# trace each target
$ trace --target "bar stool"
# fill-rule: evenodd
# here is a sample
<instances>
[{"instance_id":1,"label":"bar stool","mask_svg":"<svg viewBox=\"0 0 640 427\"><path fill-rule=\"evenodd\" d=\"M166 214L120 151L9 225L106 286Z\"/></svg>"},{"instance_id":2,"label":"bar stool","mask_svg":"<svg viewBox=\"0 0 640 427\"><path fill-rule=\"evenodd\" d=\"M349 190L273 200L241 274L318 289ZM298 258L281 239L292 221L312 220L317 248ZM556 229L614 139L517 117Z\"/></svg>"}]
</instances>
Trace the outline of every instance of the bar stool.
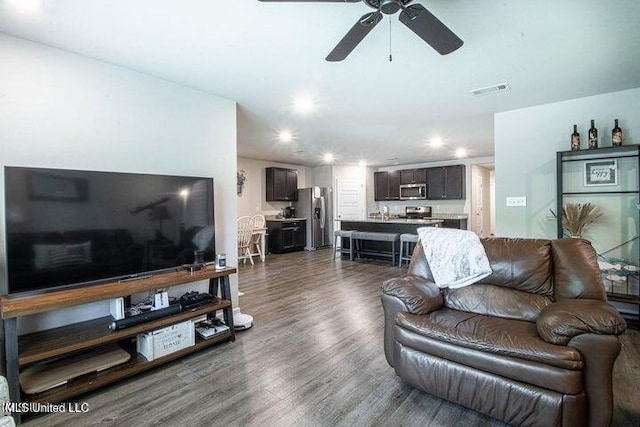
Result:
<instances>
[{"instance_id":1,"label":"bar stool","mask_svg":"<svg viewBox=\"0 0 640 427\"><path fill-rule=\"evenodd\" d=\"M392 261L392 265L395 266L396 244L400 242L400 233L369 232L354 231L351 238L354 248L354 253L360 258L360 254L390 258ZM364 245L360 245L365 241L380 242L389 242L391 245L391 250L390 252L383 249L375 248L364 248Z\"/></svg>"},{"instance_id":2,"label":"bar stool","mask_svg":"<svg viewBox=\"0 0 640 427\"><path fill-rule=\"evenodd\" d=\"M348 251L349 255L350 260L353 260L353 246L352 235L353 231L349 230L334 230L334 260L336 254L340 252L340 255L347 252L347 251L343 246L343 239L348 238L350 243ZM340 246L337 245L338 238L340 238Z\"/></svg>"},{"instance_id":3,"label":"bar stool","mask_svg":"<svg viewBox=\"0 0 640 427\"><path fill-rule=\"evenodd\" d=\"M414 234L405 233L400 235L400 251L399 266L401 267L404 260L408 262L411 260L412 251L411 250L412 245L418 242L418 235ZM406 253L404 252L406 248Z\"/></svg>"}]
</instances>

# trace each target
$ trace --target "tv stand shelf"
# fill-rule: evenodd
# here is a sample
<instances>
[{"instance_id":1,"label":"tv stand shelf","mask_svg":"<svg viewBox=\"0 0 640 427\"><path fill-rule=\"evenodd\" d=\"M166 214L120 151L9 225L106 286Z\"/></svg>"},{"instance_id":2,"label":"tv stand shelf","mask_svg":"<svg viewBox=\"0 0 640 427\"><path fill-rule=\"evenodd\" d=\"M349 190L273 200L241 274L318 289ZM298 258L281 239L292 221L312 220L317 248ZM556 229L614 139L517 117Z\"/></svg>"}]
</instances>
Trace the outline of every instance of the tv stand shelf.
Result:
<instances>
[{"instance_id":1,"label":"tv stand shelf","mask_svg":"<svg viewBox=\"0 0 640 427\"><path fill-rule=\"evenodd\" d=\"M92 302L165 288L187 283L210 279L225 277L236 272L235 268L228 267L222 270L215 270L211 265L192 273L182 269L161 273L136 280L128 279L120 281L97 284L89 286L79 287L41 294L15 297L5 296L0 297L0 302L2 306L1 313L3 319L24 316Z\"/></svg>"},{"instance_id":2,"label":"tv stand shelf","mask_svg":"<svg viewBox=\"0 0 640 427\"><path fill-rule=\"evenodd\" d=\"M10 388L11 401L50 403L61 402L163 364L204 348L226 341L235 341L229 280L229 275L236 273L236 269L230 267L217 271L211 265L193 273L184 270L161 273L147 278L99 284L91 286L61 290L44 294L12 297L0 296L0 311L4 320L4 331L6 363L6 373ZM220 289L220 296L210 303L191 311L186 311L112 332L108 326L112 319L108 316L23 335L17 336L17 318L28 315L70 307L92 302L170 287L209 279L209 292L217 296ZM84 375L52 389L35 394L22 393L19 382L20 369L35 363L47 361L117 342L132 356L129 361L103 371ZM230 326L229 330L208 340L196 336L195 345L149 361L144 356L137 354L133 340L137 334L161 328L218 311L223 311L225 323ZM15 419L20 422L20 414L14 414Z\"/></svg>"},{"instance_id":3,"label":"tv stand shelf","mask_svg":"<svg viewBox=\"0 0 640 427\"><path fill-rule=\"evenodd\" d=\"M110 384L123 378L127 378L131 376L159 366L170 361L175 360L199 350L222 342L231 340L232 332L226 332L208 340L204 340L196 338L195 346L184 349L159 358L149 362L145 357L135 352L135 346L124 349L131 353L131 359L125 363L103 371L91 373L75 379L68 383L43 392L31 395L25 395L23 401L30 402L46 403L51 402L62 402L84 393L97 389Z\"/></svg>"},{"instance_id":4,"label":"tv stand shelf","mask_svg":"<svg viewBox=\"0 0 640 427\"><path fill-rule=\"evenodd\" d=\"M226 308L231 306L230 301L217 299L214 303L209 304L194 311L187 311L174 315L115 331L110 331L109 324L112 320L110 316L21 336L18 342L20 351L19 362L20 367L33 363L60 356L75 351L81 351L115 341L133 337L140 333L156 329Z\"/></svg>"}]
</instances>

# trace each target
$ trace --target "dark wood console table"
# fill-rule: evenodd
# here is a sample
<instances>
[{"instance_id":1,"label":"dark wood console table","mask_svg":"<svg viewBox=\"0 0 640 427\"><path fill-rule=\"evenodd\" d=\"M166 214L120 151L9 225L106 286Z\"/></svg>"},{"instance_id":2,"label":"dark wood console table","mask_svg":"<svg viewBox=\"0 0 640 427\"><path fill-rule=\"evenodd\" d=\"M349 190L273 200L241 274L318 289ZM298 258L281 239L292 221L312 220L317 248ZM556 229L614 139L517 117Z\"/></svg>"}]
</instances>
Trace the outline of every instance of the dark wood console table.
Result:
<instances>
[{"instance_id":1,"label":"dark wood console table","mask_svg":"<svg viewBox=\"0 0 640 427\"><path fill-rule=\"evenodd\" d=\"M158 274L138 280L105 283L56 291L35 295L11 297L0 296L0 312L3 320L4 330L6 373L12 402L58 403L160 365L188 354L224 341L234 341L233 316L230 289L229 276L237 271L231 267L216 271L212 265L192 273L184 270ZM130 361L102 371L84 375L54 388L35 394L22 393L19 381L20 370L35 363L43 362L119 341L132 340L138 334L217 312L222 309L225 323L230 327L228 331L207 340L197 337L194 345L150 361L137 353L134 346L126 349L131 355ZM216 297L214 301L193 311L186 311L112 332L108 326L113 318L109 316L18 336L17 320L21 317L144 292L161 289L209 279L209 292ZM20 423L20 414L16 413L13 417Z\"/></svg>"}]
</instances>

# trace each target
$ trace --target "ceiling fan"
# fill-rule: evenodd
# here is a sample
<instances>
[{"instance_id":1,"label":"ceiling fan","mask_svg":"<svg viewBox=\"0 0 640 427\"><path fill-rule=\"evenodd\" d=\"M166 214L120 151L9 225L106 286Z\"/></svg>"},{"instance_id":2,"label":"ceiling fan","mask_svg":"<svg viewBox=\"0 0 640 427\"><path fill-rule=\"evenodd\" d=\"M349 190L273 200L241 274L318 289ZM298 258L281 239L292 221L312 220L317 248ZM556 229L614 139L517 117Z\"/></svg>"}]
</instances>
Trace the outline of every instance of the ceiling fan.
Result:
<instances>
[{"instance_id":1,"label":"ceiling fan","mask_svg":"<svg viewBox=\"0 0 640 427\"><path fill-rule=\"evenodd\" d=\"M265 2L325 2L356 3L361 1L377 11L368 13L362 16L329 54L326 58L327 61L343 61L364 38L383 18L383 14L390 15L394 14L400 10L399 20L439 53L445 55L454 51L461 47L463 43L461 39L423 6L419 4L409 4L414 0L259 0Z\"/></svg>"}]
</instances>

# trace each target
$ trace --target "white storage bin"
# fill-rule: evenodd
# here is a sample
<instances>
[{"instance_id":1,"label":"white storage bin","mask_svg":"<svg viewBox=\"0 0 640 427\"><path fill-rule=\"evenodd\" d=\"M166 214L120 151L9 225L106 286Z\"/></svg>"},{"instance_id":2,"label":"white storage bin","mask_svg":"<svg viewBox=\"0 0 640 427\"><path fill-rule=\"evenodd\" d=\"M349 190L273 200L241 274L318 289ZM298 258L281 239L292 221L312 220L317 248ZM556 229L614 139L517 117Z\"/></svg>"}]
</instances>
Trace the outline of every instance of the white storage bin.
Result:
<instances>
[{"instance_id":1,"label":"white storage bin","mask_svg":"<svg viewBox=\"0 0 640 427\"><path fill-rule=\"evenodd\" d=\"M137 352L143 355L147 360L151 361L158 358L189 347L195 345L195 336L193 322L189 320L156 330L144 333L138 334L136 342Z\"/></svg>"}]
</instances>

